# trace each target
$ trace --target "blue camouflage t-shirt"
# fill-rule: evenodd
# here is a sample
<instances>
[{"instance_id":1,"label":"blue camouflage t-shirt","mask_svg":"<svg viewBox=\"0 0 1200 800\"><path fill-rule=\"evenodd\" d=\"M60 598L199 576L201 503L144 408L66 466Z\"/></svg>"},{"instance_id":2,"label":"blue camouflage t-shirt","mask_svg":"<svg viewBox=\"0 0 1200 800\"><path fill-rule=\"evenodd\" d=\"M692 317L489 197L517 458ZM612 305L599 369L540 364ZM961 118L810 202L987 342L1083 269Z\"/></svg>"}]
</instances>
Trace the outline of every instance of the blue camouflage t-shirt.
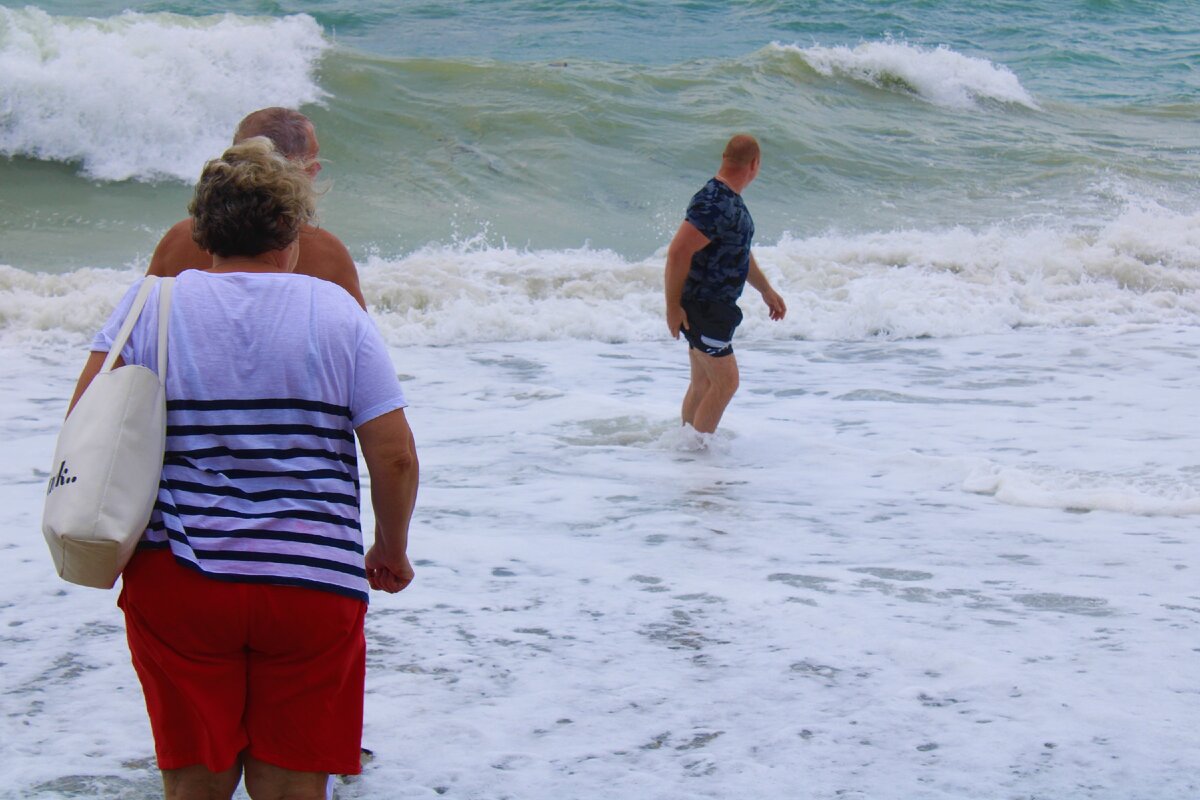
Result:
<instances>
[{"instance_id":1,"label":"blue camouflage t-shirt","mask_svg":"<svg viewBox=\"0 0 1200 800\"><path fill-rule=\"evenodd\" d=\"M755 231L753 220L740 195L714 177L691 199L685 219L709 239L710 243L694 255L682 294L685 299L735 304L742 292L748 275L751 243Z\"/></svg>"}]
</instances>

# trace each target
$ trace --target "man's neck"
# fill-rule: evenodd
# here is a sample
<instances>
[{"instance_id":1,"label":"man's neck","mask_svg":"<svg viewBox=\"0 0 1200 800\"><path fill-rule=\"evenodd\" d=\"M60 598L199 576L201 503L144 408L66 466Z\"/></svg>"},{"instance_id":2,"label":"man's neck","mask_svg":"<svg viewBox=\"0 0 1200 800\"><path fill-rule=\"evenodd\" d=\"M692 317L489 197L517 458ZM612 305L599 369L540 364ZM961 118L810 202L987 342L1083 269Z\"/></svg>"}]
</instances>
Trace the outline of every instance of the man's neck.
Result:
<instances>
[{"instance_id":1,"label":"man's neck","mask_svg":"<svg viewBox=\"0 0 1200 800\"><path fill-rule=\"evenodd\" d=\"M732 172L722 169L716 174L715 178L729 187L731 190L740 195L745 188L749 185L748 172L744 171Z\"/></svg>"}]
</instances>

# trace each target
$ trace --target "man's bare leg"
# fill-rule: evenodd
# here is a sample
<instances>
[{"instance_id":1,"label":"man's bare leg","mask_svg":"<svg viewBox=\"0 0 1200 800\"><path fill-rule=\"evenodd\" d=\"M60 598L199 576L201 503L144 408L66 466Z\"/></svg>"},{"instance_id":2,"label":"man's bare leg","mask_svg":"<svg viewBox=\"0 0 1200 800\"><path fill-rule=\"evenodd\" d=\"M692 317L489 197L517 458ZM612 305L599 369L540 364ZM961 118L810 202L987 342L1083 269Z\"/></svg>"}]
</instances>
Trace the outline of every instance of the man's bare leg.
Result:
<instances>
[{"instance_id":1,"label":"man's bare leg","mask_svg":"<svg viewBox=\"0 0 1200 800\"><path fill-rule=\"evenodd\" d=\"M710 387L709 379L699 359L703 355L689 346L688 350L690 362L690 383L683 402L681 416L683 424L695 426L696 411L702 399Z\"/></svg>"},{"instance_id":2,"label":"man's bare leg","mask_svg":"<svg viewBox=\"0 0 1200 800\"><path fill-rule=\"evenodd\" d=\"M736 392L739 384L739 374L735 355L731 353L726 356L716 357L707 355L690 349L694 364L698 364L703 373L708 385L707 389L699 399L695 411L692 424L696 431L703 433L714 433L729 403Z\"/></svg>"},{"instance_id":3,"label":"man's bare leg","mask_svg":"<svg viewBox=\"0 0 1200 800\"><path fill-rule=\"evenodd\" d=\"M285 769L247 756L245 760L245 780L247 792L253 800L327 800L329 773L302 772Z\"/></svg>"},{"instance_id":4,"label":"man's bare leg","mask_svg":"<svg viewBox=\"0 0 1200 800\"><path fill-rule=\"evenodd\" d=\"M241 765L238 764L228 770L217 773L212 772L202 765L196 765L183 768L162 771L165 800L230 800L241 778Z\"/></svg>"}]
</instances>

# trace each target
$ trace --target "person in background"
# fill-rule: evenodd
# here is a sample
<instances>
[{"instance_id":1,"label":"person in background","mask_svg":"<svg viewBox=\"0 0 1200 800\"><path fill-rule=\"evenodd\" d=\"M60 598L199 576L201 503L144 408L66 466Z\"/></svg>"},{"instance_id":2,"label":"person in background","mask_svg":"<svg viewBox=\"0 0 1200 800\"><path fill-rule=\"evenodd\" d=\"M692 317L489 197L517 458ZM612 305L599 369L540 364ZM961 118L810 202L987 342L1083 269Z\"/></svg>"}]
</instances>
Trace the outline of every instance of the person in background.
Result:
<instances>
[{"instance_id":1,"label":"person in background","mask_svg":"<svg viewBox=\"0 0 1200 800\"><path fill-rule=\"evenodd\" d=\"M678 340L681 331L689 344L690 382L682 406L682 422L702 433L714 433L739 384L739 373L732 345L733 333L743 318L737 302L747 281L760 292L772 320L782 320L787 312L785 303L760 270L750 248L755 226L740 194L758 175L761 159L759 144L751 135L741 134L733 136L725 147L719 172L692 198L684 219L669 245L665 271L666 322L671 335Z\"/></svg>"},{"instance_id":2,"label":"person in background","mask_svg":"<svg viewBox=\"0 0 1200 800\"><path fill-rule=\"evenodd\" d=\"M279 152L303 165L309 177L314 179L322 167L318 159L319 145L312 122L300 112L280 107L270 107L253 112L242 120L234 134L234 144L255 136L264 136L273 142ZM330 232L306 223L300 233L300 254L295 272L333 282L347 291L362 307L366 307L354 262L344 244ZM172 277L189 268L206 268L212 264L212 255L195 243L193 236L193 222L191 218L178 222L168 230L155 249L147 271L149 275Z\"/></svg>"},{"instance_id":3,"label":"person in background","mask_svg":"<svg viewBox=\"0 0 1200 800\"><path fill-rule=\"evenodd\" d=\"M359 773L366 648L363 627L369 589L399 592L414 578L406 544L418 486L418 459L404 411L406 401L380 333L348 293L325 281L294 275L301 235L316 206L312 182L302 165L281 155L266 138L245 139L205 166L189 209L195 242L212 256L211 267L184 270L176 279L169 321L166 448L156 509L124 574L120 597L133 664L142 684L167 800L230 798L242 777L252 799L325 800L329 775ZM157 367L157 286L117 362ZM99 370L142 279L138 280L96 336L71 406ZM377 522L374 544L364 553L360 516L356 435L370 475L371 499Z\"/></svg>"}]
</instances>

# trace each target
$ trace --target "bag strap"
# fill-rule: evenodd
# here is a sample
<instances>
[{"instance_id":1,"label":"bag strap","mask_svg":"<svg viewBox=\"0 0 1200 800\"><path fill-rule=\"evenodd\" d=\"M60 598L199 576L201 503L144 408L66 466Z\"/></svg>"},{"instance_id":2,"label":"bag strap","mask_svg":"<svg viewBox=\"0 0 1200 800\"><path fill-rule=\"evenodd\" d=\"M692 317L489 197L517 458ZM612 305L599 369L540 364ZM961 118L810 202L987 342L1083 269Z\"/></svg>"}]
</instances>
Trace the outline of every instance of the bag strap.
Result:
<instances>
[{"instance_id":1,"label":"bag strap","mask_svg":"<svg viewBox=\"0 0 1200 800\"><path fill-rule=\"evenodd\" d=\"M160 282L158 329L158 375L160 383L165 385L167 372L168 340L168 333L174 278L163 278Z\"/></svg>"},{"instance_id":2,"label":"bag strap","mask_svg":"<svg viewBox=\"0 0 1200 800\"><path fill-rule=\"evenodd\" d=\"M143 282L119 331L101 367L100 373L111 371L130 335L146 303L150 293L156 283L161 283L159 303L160 324L158 333L159 341L159 380L165 382L166 364L167 324L161 324L170 318L168 316L171 303L171 297L174 279L168 278L160 279L156 276L147 276Z\"/></svg>"}]
</instances>

